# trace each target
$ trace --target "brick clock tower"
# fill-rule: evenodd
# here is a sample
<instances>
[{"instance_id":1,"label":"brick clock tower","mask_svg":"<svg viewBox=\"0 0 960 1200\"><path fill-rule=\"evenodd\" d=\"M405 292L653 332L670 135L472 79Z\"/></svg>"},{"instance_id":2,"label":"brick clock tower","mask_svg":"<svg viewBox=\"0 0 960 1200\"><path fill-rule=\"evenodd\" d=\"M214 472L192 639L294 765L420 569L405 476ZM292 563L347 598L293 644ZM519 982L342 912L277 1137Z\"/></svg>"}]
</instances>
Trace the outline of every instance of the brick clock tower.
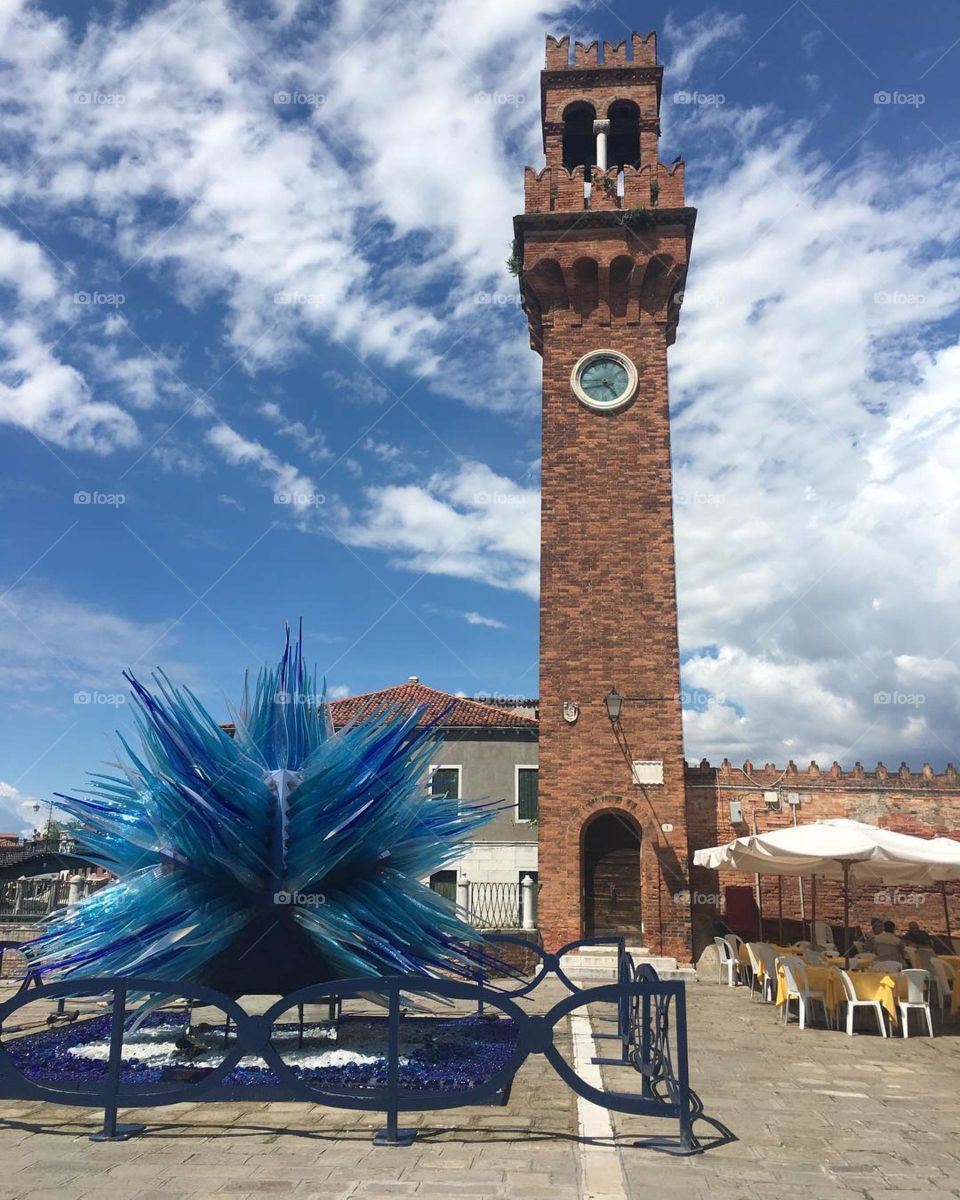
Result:
<instances>
[{"instance_id":1,"label":"brick clock tower","mask_svg":"<svg viewBox=\"0 0 960 1200\"><path fill-rule=\"evenodd\" d=\"M540 675L540 926L548 949L583 936L625 933L628 943L687 962L692 958L677 623L667 366L667 347L674 342L696 213L684 205L684 164L667 167L657 161L662 68L657 62L655 34L633 36L628 44L576 45L571 63L568 38L548 38L541 89L545 169L525 171L525 212L515 219L515 259L522 263L520 283L533 348L543 356L543 384Z\"/></svg>"}]
</instances>

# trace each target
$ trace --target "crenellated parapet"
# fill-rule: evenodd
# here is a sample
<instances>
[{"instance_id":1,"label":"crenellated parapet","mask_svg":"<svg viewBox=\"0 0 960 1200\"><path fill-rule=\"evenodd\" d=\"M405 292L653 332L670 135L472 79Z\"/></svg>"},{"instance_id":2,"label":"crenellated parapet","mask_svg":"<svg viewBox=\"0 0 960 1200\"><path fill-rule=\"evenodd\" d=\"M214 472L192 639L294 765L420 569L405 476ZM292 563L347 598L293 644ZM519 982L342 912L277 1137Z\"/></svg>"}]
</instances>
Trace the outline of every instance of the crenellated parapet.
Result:
<instances>
[{"instance_id":1,"label":"crenellated parapet","mask_svg":"<svg viewBox=\"0 0 960 1200\"><path fill-rule=\"evenodd\" d=\"M655 31L644 35L634 32L629 39L614 43L609 41L584 43L578 42L574 43L572 60L570 50L570 38L567 34L559 39L549 35L546 39L546 67L548 71L579 68L657 66L657 43Z\"/></svg>"},{"instance_id":2,"label":"crenellated parapet","mask_svg":"<svg viewBox=\"0 0 960 1200\"><path fill-rule=\"evenodd\" d=\"M805 767L800 767L791 759L784 768L768 763L760 767L747 760L737 767L726 758L717 766L705 759L685 767L688 785L706 784L739 790L792 791L814 790L819 792L865 790L900 791L907 789L926 792L939 790L960 792L960 774L952 762L941 772L935 772L929 763L923 763L919 771L913 770L903 761L896 770L891 770L882 762L878 762L873 770L866 770L859 761L845 770L836 760L826 770L813 760Z\"/></svg>"},{"instance_id":3,"label":"crenellated parapet","mask_svg":"<svg viewBox=\"0 0 960 1200\"><path fill-rule=\"evenodd\" d=\"M596 167L546 167L539 171L526 166L524 180L525 213L596 211L631 211L643 209L684 207L684 163L679 161L671 166L660 163L639 166L610 167L605 172Z\"/></svg>"}]
</instances>

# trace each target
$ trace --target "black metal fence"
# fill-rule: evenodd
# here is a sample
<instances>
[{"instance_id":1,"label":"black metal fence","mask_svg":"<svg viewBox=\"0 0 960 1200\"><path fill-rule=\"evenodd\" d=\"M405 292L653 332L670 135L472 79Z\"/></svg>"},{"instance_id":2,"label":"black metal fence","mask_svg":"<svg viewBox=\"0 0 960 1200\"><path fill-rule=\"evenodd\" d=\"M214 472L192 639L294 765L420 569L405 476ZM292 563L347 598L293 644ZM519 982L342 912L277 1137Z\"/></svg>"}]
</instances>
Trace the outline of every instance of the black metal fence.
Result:
<instances>
[{"instance_id":1,"label":"black metal fence","mask_svg":"<svg viewBox=\"0 0 960 1200\"><path fill-rule=\"evenodd\" d=\"M523 886L518 882L481 882L471 881L469 887L468 911L471 923L478 928L488 930L519 929L523 927ZM532 888L532 922L536 924L539 884L533 883Z\"/></svg>"},{"instance_id":2,"label":"black metal fence","mask_svg":"<svg viewBox=\"0 0 960 1200\"><path fill-rule=\"evenodd\" d=\"M104 977L44 984L28 978L16 996L0 1005L0 1029L23 1006L38 1000L56 1000L61 1013L67 999L112 994L109 1060L102 1078L36 1080L18 1068L10 1049L18 1044L5 1036L0 1046L0 1099L48 1100L55 1103L104 1108L104 1125L96 1140L123 1140L142 1128L117 1124L118 1110L200 1101L308 1101L338 1108L386 1112L386 1126L375 1135L376 1144L407 1145L416 1133L399 1126L401 1112L433 1111L506 1099L515 1073L530 1055L542 1054L565 1083L580 1096L613 1112L672 1119L679 1124L679 1139L663 1140L662 1148L689 1155L703 1149L692 1128L703 1109L689 1085L684 983L660 980L650 966L634 967L620 937L582 939L552 954L518 936L492 934L489 940L518 945L538 956L540 966L532 979L517 986L404 976L347 979L309 986L278 1000L262 1014L250 1015L232 998L202 985L145 978ZM475 1004L478 1014L494 1009L516 1023L516 1041L508 1058L474 1086L426 1090L401 1084L400 1051L403 1004L415 996ZM335 1005L375 993L385 999L387 1011L386 1075L382 1085L327 1084L306 1077L286 1063L273 1043L274 1026L293 1008L316 1004ZM220 1010L232 1032L219 1065L186 1082L153 1086L126 1082L123 1077L123 1044L131 994L164 1002L180 999ZM601 1090L585 1082L557 1048L554 1037L555 1026L574 1011L598 1004L614 1005L620 1056L606 1061L635 1068L640 1086L633 1090ZM561 967L562 956L583 946L615 943L619 949L619 977L616 983L581 988L569 979ZM549 978L558 980L569 993L544 1014L529 1014L520 1003ZM270 1083L231 1083L228 1078L244 1056L257 1056L269 1070Z\"/></svg>"}]
</instances>

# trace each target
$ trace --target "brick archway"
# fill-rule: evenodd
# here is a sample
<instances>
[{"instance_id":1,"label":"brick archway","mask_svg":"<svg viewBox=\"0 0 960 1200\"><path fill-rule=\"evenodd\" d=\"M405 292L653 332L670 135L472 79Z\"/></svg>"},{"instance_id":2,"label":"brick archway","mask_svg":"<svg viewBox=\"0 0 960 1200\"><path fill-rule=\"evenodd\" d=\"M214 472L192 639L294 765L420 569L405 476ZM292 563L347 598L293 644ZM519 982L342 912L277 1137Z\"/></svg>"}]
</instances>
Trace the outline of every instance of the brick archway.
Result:
<instances>
[{"instance_id":1,"label":"brick archway","mask_svg":"<svg viewBox=\"0 0 960 1200\"><path fill-rule=\"evenodd\" d=\"M583 891L583 931L585 936L624 935L630 939L641 940L642 928L641 857L642 830L635 818L623 809L606 809L591 816L581 830L581 864Z\"/></svg>"}]
</instances>

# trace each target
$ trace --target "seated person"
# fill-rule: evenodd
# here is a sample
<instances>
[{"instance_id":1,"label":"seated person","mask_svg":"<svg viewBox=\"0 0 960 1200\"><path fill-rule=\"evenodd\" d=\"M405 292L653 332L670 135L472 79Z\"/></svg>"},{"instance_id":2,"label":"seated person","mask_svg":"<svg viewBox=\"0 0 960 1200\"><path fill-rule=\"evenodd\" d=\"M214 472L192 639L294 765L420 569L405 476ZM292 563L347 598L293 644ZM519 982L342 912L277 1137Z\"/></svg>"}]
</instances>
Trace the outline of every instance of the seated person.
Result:
<instances>
[{"instance_id":1,"label":"seated person","mask_svg":"<svg viewBox=\"0 0 960 1200\"><path fill-rule=\"evenodd\" d=\"M870 932L864 935L854 943L853 948L857 954L870 953L876 953L874 945L874 941L877 935L883 932L883 922L878 918L872 918L870 925Z\"/></svg>"},{"instance_id":2,"label":"seated person","mask_svg":"<svg viewBox=\"0 0 960 1200\"><path fill-rule=\"evenodd\" d=\"M896 928L894 922L888 920L883 923L882 931L873 937L874 952L879 960L888 960L903 963L903 941L896 933Z\"/></svg>"},{"instance_id":3,"label":"seated person","mask_svg":"<svg viewBox=\"0 0 960 1200\"><path fill-rule=\"evenodd\" d=\"M904 940L909 944L920 947L924 946L928 947L931 946L931 939L929 934L919 926L916 920L909 922L906 934Z\"/></svg>"}]
</instances>

